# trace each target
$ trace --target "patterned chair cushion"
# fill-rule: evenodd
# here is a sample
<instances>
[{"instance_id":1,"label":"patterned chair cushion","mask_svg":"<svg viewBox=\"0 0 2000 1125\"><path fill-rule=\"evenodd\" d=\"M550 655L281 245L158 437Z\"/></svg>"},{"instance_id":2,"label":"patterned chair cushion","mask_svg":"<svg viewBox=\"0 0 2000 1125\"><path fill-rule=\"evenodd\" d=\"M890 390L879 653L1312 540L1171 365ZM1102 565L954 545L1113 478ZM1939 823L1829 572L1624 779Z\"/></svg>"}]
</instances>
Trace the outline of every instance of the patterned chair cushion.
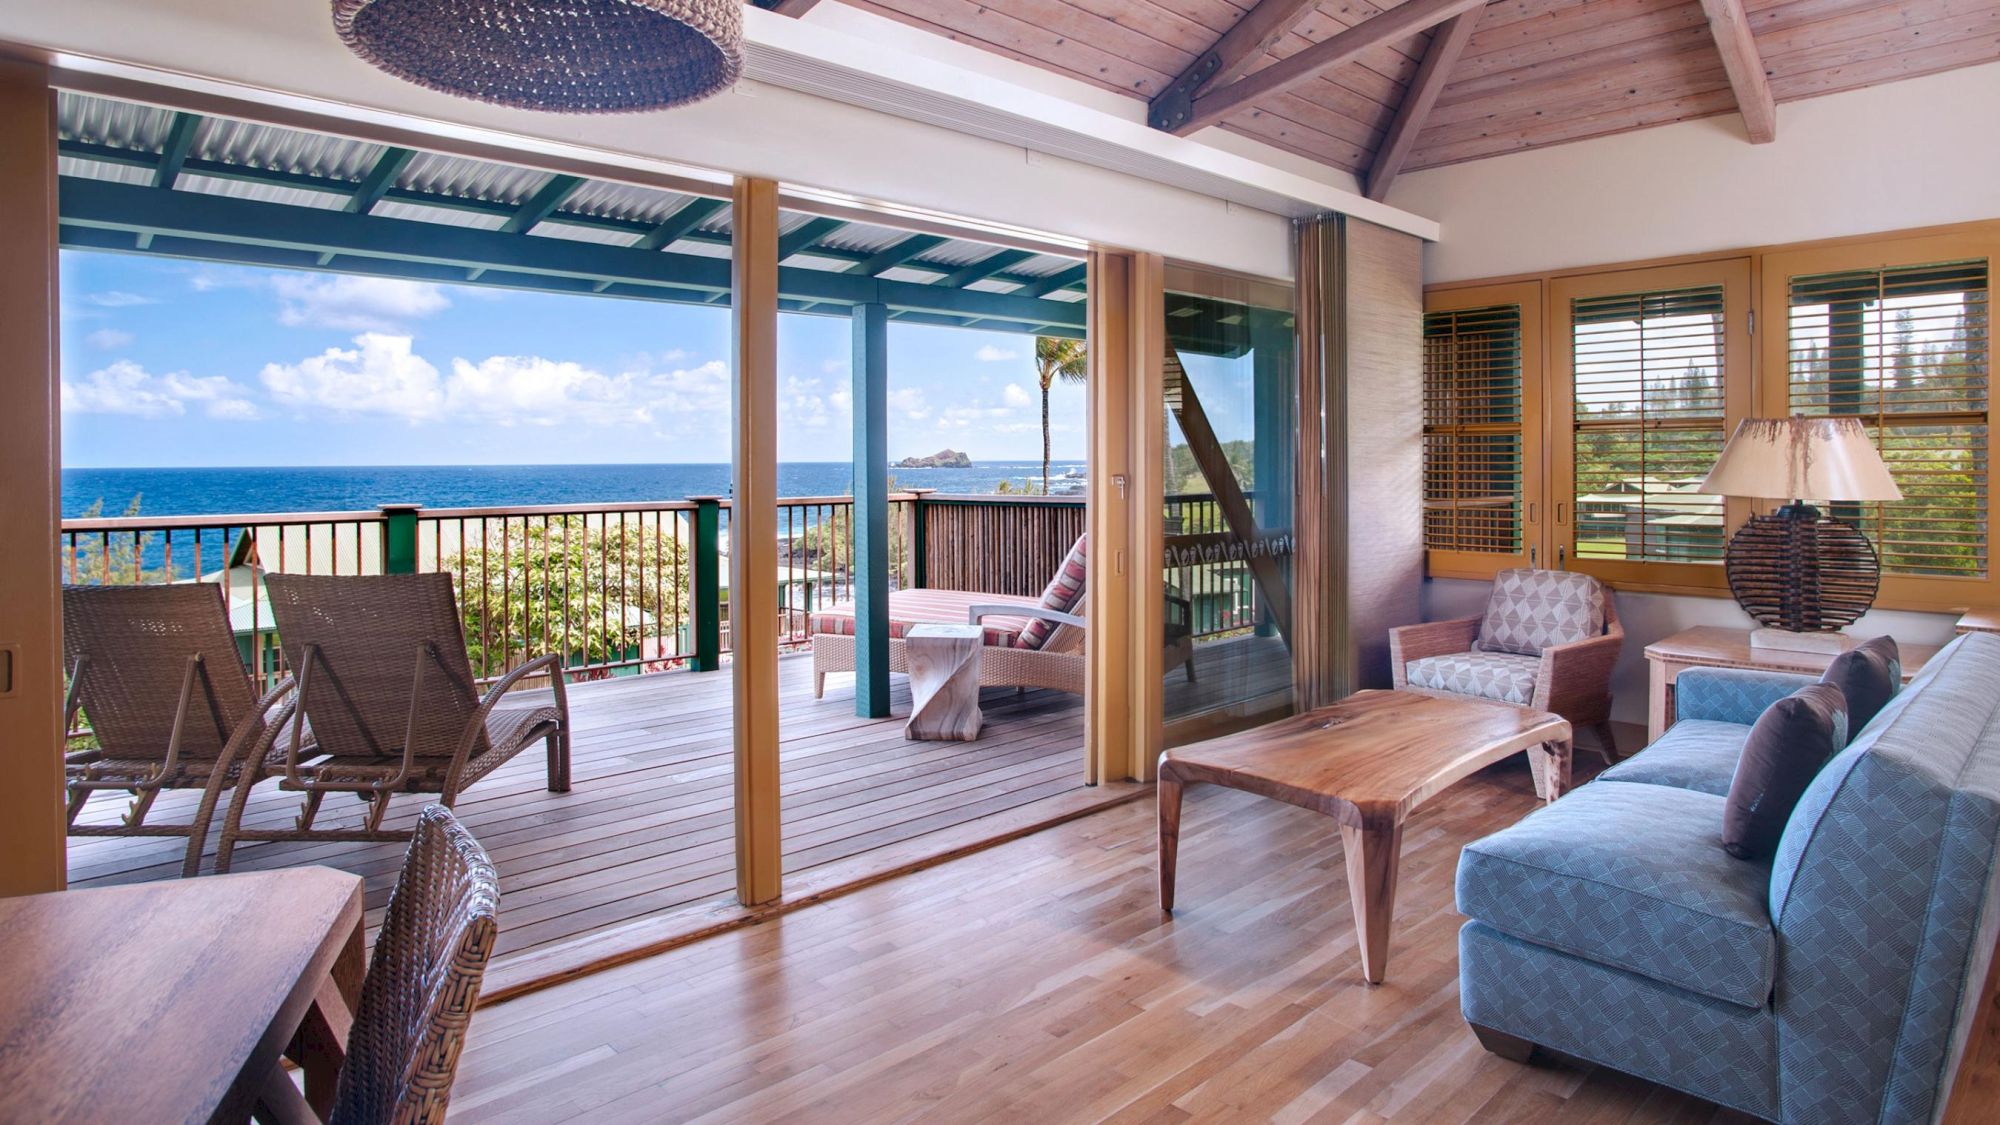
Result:
<instances>
[{"instance_id":1,"label":"patterned chair cushion","mask_svg":"<svg viewBox=\"0 0 2000 1125\"><path fill-rule=\"evenodd\" d=\"M1762 1008L1771 996L1776 946L1767 901L1770 867L1733 859L1716 844L1725 799L1689 790L1600 780L1584 786L1505 830L1465 847L1456 876L1459 911L1511 936L1747 1008Z\"/></svg>"},{"instance_id":2,"label":"patterned chair cushion","mask_svg":"<svg viewBox=\"0 0 2000 1125\"><path fill-rule=\"evenodd\" d=\"M1598 780L1660 785L1727 797L1740 755L1752 727L1714 720L1682 719L1661 737L1634 756L1598 774Z\"/></svg>"},{"instance_id":3,"label":"patterned chair cushion","mask_svg":"<svg viewBox=\"0 0 2000 1125\"><path fill-rule=\"evenodd\" d=\"M1606 614L1604 586L1588 575L1567 571L1518 568L1498 572L1476 646L1485 651L1537 656L1545 648L1584 640L1603 634Z\"/></svg>"},{"instance_id":4,"label":"patterned chair cushion","mask_svg":"<svg viewBox=\"0 0 2000 1125\"><path fill-rule=\"evenodd\" d=\"M1030 607L1038 603L1033 598L951 590L925 589L891 591L889 611L890 638L902 638L910 627L921 624L966 624L970 606L982 604L1019 604ZM853 602L843 602L814 611L809 624L813 634L854 635L856 606ZM984 628L983 644L996 647L1015 647L1030 619L1009 615L986 616L981 623Z\"/></svg>"},{"instance_id":5,"label":"patterned chair cushion","mask_svg":"<svg viewBox=\"0 0 2000 1125\"><path fill-rule=\"evenodd\" d=\"M1043 592L1039 604L1042 608L1070 614L1084 598L1087 567L1087 534L1078 538ZM1037 650L1043 648L1061 623L1038 618L1029 621L1021 631L1014 647Z\"/></svg>"},{"instance_id":6,"label":"patterned chair cushion","mask_svg":"<svg viewBox=\"0 0 2000 1125\"><path fill-rule=\"evenodd\" d=\"M1523 705L1529 704L1533 697L1539 666L1539 658L1512 654L1471 651L1409 661L1406 666L1406 682L1409 687L1472 696Z\"/></svg>"}]
</instances>

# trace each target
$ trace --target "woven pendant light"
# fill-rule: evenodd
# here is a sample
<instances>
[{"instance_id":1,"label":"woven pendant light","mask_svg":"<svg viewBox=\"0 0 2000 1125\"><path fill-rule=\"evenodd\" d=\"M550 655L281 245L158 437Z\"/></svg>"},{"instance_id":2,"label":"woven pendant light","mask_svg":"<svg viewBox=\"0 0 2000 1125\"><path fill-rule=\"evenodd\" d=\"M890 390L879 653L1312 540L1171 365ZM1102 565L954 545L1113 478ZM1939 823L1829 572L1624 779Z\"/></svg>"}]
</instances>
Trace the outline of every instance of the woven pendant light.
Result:
<instances>
[{"instance_id":1,"label":"woven pendant light","mask_svg":"<svg viewBox=\"0 0 2000 1125\"><path fill-rule=\"evenodd\" d=\"M510 107L566 113L627 112L671 107L702 99L732 86L741 72L741 0L333 0L333 22L339 37L359 56L384 71L433 90Z\"/></svg>"}]
</instances>

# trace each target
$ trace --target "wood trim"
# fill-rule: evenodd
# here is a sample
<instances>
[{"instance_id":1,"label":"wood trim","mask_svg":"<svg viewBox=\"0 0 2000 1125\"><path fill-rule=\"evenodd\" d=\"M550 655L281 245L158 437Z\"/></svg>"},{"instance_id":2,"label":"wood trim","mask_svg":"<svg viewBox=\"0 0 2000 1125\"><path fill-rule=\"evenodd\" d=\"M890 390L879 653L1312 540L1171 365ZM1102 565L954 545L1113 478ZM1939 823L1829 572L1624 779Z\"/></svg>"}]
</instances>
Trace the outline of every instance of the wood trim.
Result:
<instances>
[{"instance_id":1,"label":"wood trim","mask_svg":"<svg viewBox=\"0 0 2000 1125\"><path fill-rule=\"evenodd\" d=\"M1124 251L1094 247L1088 258L1088 460L1099 487L1092 488L1086 512L1092 547L1088 558L1091 630L1086 677L1086 780L1089 785L1136 775L1144 768L1139 704L1133 693L1139 679L1131 667L1136 651L1134 617L1137 560L1143 557L1134 536L1140 501L1135 493L1137 373L1135 323L1138 256Z\"/></svg>"},{"instance_id":2,"label":"wood trim","mask_svg":"<svg viewBox=\"0 0 2000 1125\"><path fill-rule=\"evenodd\" d=\"M1794 276L1931 263L1985 257L1991 270L2000 267L2000 224L1989 224L1967 234L1902 237L1775 251L1762 255L1759 305L1761 370L1770 374L1757 388L1757 414L1779 418L1790 413L1789 377L1789 281ZM1973 607L1993 605L2000 596L2000 560L1989 556L1986 578L1931 578L1884 574L1875 607L1960 614ZM1996 435L1989 387L1987 439L1987 464L1992 465L2000 451L2000 433ZM1988 489L1988 516L1992 514L1997 497ZM1989 529L1989 553L1995 546ZM1993 359L1989 350L1989 384Z\"/></svg>"},{"instance_id":3,"label":"wood trim","mask_svg":"<svg viewBox=\"0 0 2000 1125\"><path fill-rule=\"evenodd\" d=\"M1165 358L1168 345L1165 321L1165 263L1159 254L1135 255L1131 289L1130 408L1133 509L1131 591L1134 601L1128 642L1132 650L1127 662L1133 682L1134 730L1130 779L1151 782L1164 744L1164 649L1160 641L1165 632L1164 512L1166 447Z\"/></svg>"},{"instance_id":4,"label":"wood trim","mask_svg":"<svg viewBox=\"0 0 2000 1125\"><path fill-rule=\"evenodd\" d=\"M1165 131L1183 136L1219 122L1259 100L1280 95L1318 77L1324 71L1350 61L1375 48L1407 38L1448 19L1485 4L1487 0L1408 0L1229 84L1195 95L1187 112Z\"/></svg>"},{"instance_id":5,"label":"wood trim","mask_svg":"<svg viewBox=\"0 0 2000 1125\"><path fill-rule=\"evenodd\" d=\"M1414 150L1417 139L1485 10L1483 5L1458 14L1435 31L1418 70L1406 88L1395 115L1365 177L1366 197L1381 202Z\"/></svg>"},{"instance_id":6,"label":"wood trim","mask_svg":"<svg viewBox=\"0 0 2000 1125\"><path fill-rule=\"evenodd\" d=\"M1340 452L1339 399L1344 360L1335 346L1341 323L1341 218L1325 215L1296 223L1299 429L1294 502L1295 546L1293 604L1293 707L1300 712L1314 709L1344 694L1335 680L1339 652L1345 651L1344 616L1333 609L1340 603L1336 559L1345 558L1346 542L1334 506L1333 477Z\"/></svg>"},{"instance_id":7,"label":"wood trim","mask_svg":"<svg viewBox=\"0 0 2000 1125\"><path fill-rule=\"evenodd\" d=\"M1546 410L1548 463L1546 468L1547 538L1555 552L1554 565L1591 574L1621 589L1638 582L1656 582L1679 587L1727 591L1725 568L1717 564L1649 562L1577 558L1574 511L1574 340L1570 328L1569 303L1577 298L1717 283L1724 288L1724 438L1752 411L1755 364L1749 329L1754 290L1752 263L1747 257L1728 260L1639 270L1617 270L1553 280L1548 288ZM1749 515L1748 503L1730 497L1725 503L1725 538Z\"/></svg>"},{"instance_id":8,"label":"wood trim","mask_svg":"<svg viewBox=\"0 0 2000 1125\"><path fill-rule=\"evenodd\" d=\"M745 177L735 181L732 316L734 354L732 504L730 534L732 677L734 717L737 896L746 907L777 901L782 891L777 633L764 625L779 618L778 589L768 578L779 566L776 549L777 445L778 185L773 181Z\"/></svg>"},{"instance_id":9,"label":"wood trim","mask_svg":"<svg viewBox=\"0 0 2000 1125\"><path fill-rule=\"evenodd\" d=\"M1776 137L1775 103L1766 75L1764 65L1741 0L1700 0L1751 143L1756 144L1771 143Z\"/></svg>"},{"instance_id":10,"label":"wood trim","mask_svg":"<svg viewBox=\"0 0 2000 1125\"><path fill-rule=\"evenodd\" d=\"M61 633L58 560L46 547L59 528L58 277L57 266L55 93L41 64L0 61L0 149L9 155L0 169L0 211L8 216L0 242L9 268L0 272L0 338L7 351L0 375L6 409L0 412L0 466L8 487L0 490L0 577L0 678L0 757L9 779L0 798L0 896L62 890L66 880L66 842L63 809Z\"/></svg>"},{"instance_id":11,"label":"wood trim","mask_svg":"<svg viewBox=\"0 0 2000 1125\"><path fill-rule=\"evenodd\" d=\"M1502 569L1536 566L1553 554L1547 536L1550 514L1544 498L1549 452L1546 440L1545 287L1539 280L1425 293L1425 312L1442 312L1512 304L1520 308L1522 496L1522 551L1510 555L1427 549L1427 576L1489 580Z\"/></svg>"}]
</instances>

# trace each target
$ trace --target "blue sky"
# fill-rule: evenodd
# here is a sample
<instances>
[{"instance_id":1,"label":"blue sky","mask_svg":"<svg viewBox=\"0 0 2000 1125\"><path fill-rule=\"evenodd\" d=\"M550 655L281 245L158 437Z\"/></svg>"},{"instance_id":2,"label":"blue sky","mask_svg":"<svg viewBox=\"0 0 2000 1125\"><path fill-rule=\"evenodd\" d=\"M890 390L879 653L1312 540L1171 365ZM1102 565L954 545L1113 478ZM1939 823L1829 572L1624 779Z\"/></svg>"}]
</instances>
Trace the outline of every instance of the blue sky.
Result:
<instances>
[{"instance_id":1,"label":"blue sky","mask_svg":"<svg viewBox=\"0 0 2000 1125\"><path fill-rule=\"evenodd\" d=\"M65 251L62 256L63 455L70 467L720 462L729 460L729 324L727 310L196 263L127 255ZM891 324L891 456L960 449L977 461L1036 460L1041 452L1031 336ZM786 315L780 323L781 459L843 461L850 456L849 331L845 318ZM1083 389L1059 384L1052 395L1053 456L1081 460L1085 441Z\"/></svg>"}]
</instances>

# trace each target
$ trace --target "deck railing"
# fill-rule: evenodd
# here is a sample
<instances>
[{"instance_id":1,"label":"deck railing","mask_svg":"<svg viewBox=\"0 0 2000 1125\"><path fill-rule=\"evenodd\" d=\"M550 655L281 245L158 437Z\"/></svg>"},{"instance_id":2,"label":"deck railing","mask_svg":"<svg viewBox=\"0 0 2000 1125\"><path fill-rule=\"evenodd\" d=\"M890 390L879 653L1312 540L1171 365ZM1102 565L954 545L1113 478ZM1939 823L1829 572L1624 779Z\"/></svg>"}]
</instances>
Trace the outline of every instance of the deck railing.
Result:
<instances>
[{"instance_id":1,"label":"deck railing","mask_svg":"<svg viewBox=\"0 0 2000 1125\"><path fill-rule=\"evenodd\" d=\"M684 500L639 503L434 509L388 504L374 511L65 519L57 545L65 580L74 583L216 582L222 586L245 663L270 679L283 673L283 660L261 581L262 573L353 574L444 572L453 575L475 673L487 683L536 654L564 653L570 678L594 678L682 668L714 670L728 649L729 499L695 496ZM926 586L1032 596L1039 594L1085 526L1084 497L965 496L914 490L890 495L890 587ZM812 613L855 595L854 501L848 496L782 498L778 508L779 643L789 649L810 644ZM1170 565L1176 554L1227 538L1213 504L1196 497L1171 497L1168 506L1169 581L1193 601L1196 636L1233 633L1256 625L1255 599L1239 567L1201 563Z\"/></svg>"}]
</instances>

